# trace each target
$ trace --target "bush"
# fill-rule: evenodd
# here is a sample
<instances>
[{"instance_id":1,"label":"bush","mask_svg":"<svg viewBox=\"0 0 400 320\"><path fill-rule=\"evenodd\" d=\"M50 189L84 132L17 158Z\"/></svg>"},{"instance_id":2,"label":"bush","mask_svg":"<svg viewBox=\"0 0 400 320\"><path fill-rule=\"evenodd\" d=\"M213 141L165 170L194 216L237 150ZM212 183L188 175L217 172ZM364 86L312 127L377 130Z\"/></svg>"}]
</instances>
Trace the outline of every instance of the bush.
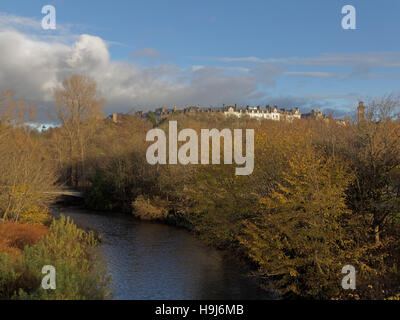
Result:
<instances>
[{"instance_id":1,"label":"bush","mask_svg":"<svg viewBox=\"0 0 400 320\"><path fill-rule=\"evenodd\" d=\"M49 299L54 300L75 299L103 299L109 296L108 288L109 280L104 271L93 267L93 250L97 242L92 232L86 232L77 228L69 219L62 217L58 220L54 220L50 227L50 231L43 240L30 247L26 246L20 258L13 261L8 255L3 253L0 257L0 298L7 299ZM45 290L41 287L42 269L46 265L53 265L56 270L56 290Z\"/></svg>"},{"instance_id":2,"label":"bush","mask_svg":"<svg viewBox=\"0 0 400 320\"><path fill-rule=\"evenodd\" d=\"M42 239L48 232L48 228L44 226L32 226L24 224L16 223L6 222L0 224L0 252L8 252L9 254L16 255L21 254L25 246L33 245Z\"/></svg>"},{"instance_id":3,"label":"bush","mask_svg":"<svg viewBox=\"0 0 400 320\"><path fill-rule=\"evenodd\" d=\"M32 225L50 225L52 220L50 215L47 210L48 209L41 208L38 206L34 206L27 208L21 215L19 222L22 223Z\"/></svg>"},{"instance_id":4,"label":"bush","mask_svg":"<svg viewBox=\"0 0 400 320\"><path fill-rule=\"evenodd\" d=\"M167 219L168 211L165 207L165 201L160 200L159 198L155 198L152 202L147 198L140 194L132 204L133 208L133 215L140 219L147 220L162 220Z\"/></svg>"}]
</instances>

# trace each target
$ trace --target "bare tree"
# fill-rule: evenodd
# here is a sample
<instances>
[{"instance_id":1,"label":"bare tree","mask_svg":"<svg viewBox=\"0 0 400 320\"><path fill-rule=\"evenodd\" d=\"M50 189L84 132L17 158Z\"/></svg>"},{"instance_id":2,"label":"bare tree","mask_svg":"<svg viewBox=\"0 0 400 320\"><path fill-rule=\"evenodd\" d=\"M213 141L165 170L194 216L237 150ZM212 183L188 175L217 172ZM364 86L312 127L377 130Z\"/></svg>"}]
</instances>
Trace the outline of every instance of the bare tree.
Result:
<instances>
[{"instance_id":1,"label":"bare tree","mask_svg":"<svg viewBox=\"0 0 400 320\"><path fill-rule=\"evenodd\" d=\"M400 111L400 96L393 94L387 94L381 97L369 99L367 103L366 116L367 120L374 121L386 121L390 119L396 120L399 119Z\"/></svg>"},{"instance_id":2,"label":"bare tree","mask_svg":"<svg viewBox=\"0 0 400 320\"><path fill-rule=\"evenodd\" d=\"M349 198L352 209L361 213L366 217L373 230L376 243L380 243L382 233L387 223L393 220L400 213L400 187L397 176L397 172L400 167L400 127L397 121L400 102L399 98L392 95L387 95L373 100L366 106L366 119L353 128L354 132L349 140L348 151L356 173L356 178L350 189Z\"/></svg>"},{"instance_id":3,"label":"bare tree","mask_svg":"<svg viewBox=\"0 0 400 320\"><path fill-rule=\"evenodd\" d=\"M24 125L25 121L32 121L35 115L35 111L31 104L23 99L17 99L15 96L15 90L10 89L3 91L0 95L0 138L8 134L12 131L7 130L12 127L19 127Z\"/></svg>"},{"instance_id":4,"label":"bare tree","mask_svg":"<svg viewBox=\"0 0 400 320\"><path fill-rule=\"evenodd\" d=\"M90 77L78 75L74 75L64 80L62 88L54 90L54 95L56 106L57 116L62 125L62 128L68 141L69 149L68 151L70 164L68 184L78 186L78 168L80 168L83 179L83 185L85 185L85 158L86 146L95 126L97 120L101 118L103 113L102 108L106 100L99 97L96 83L94 79Z\"/></svg>"}]
</instances>

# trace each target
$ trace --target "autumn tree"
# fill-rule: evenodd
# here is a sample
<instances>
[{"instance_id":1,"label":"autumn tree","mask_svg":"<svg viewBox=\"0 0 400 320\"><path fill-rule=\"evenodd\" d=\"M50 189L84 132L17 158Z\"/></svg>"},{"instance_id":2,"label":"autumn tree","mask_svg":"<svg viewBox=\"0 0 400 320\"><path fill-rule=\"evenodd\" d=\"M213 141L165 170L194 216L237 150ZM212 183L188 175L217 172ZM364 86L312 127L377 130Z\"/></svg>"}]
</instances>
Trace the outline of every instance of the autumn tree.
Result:
<instances>
[{"instance_id":1,"label":"autumn tree","mask_svg":"<svg viewBox=\"0 0 400 320\"><path fill-rule=\"evenodd\" d=\"M146 158L146 143L145 139L147 131L152 128L150 122L138 116L124 115L117 124L110 122L104 121L102 126L97 130L94 138L87 149L87 155L90 159L87 169L89 183L86 194L86 204L91 208L99 210L111 210L128 212L132 211L131 203L138 195L147 194L153 196L158 188L156 168L148 164Z\"/></svg>"},{"instance_id":2,"label":"autumn tree","mask_svg":"<svg viewBox=\"0 0 400 320\"><path fill-rule=\"evenodd\" d=\"M235 176L235 170L233 166L226 166L210 165L194 170L191 182L186 183L183 193L186 197L185 202L189 206L186 211L185 217L191 224L200 237L208 243L221 248L233 247L238 245L237 236L242 228L243 221L252 217L256 211L257 205L257 198L247 176Z\"/></svg>"},{"instance_id":3,"label":"autumn tree","mask_svg":"<svg viewBox=\"0 0 400 320\"><path fill-rule=\"evenodd\" d=\"M16 98L14 91L9 90L2 93L0 100L0 148L2 151L0 154L0 219L18 221L22 215L28 211L36 211L49 203L53 198L51 192L54 187L55 177L55 173L45 151L44 146L37 136L31 134L31 129L25 125L25 121L32 120L34 108L25 100Z\"/></svg>"},{"instance_id":4,"label":"autumn tree","mask_svg":"<svg viewBox=\"0 0 400 320\"><path fill-rule=\"evenodd\" d=\"M78 75L74 75L69 78L65 79L61 88L54 89L54 96L55 100L57 117L61 123L64 135L68 142L68 154L70 163L68 184L78 186L78 168L80 168L80 172L83 178L83 185L85 185L85 176L86 150L87 144L93 133L98 120L103 114L102 108L105 102L99 95L95 80L90 77Z\"/></svg>"},{"instance_id":5,"label":"autumn tree","mask_svg":"<svg viewBox=\"0 0 400 320\"><path fill-rule=\"evenodd\" d=\"M396 115L396 109L399 105L399 101L389 96L372 102L368 107L365 120L352 127L353 131L347 142L346 149L346 154L356 173L355 179L348 191L348 202L351 209L361 215L368 223L376 243L381 241L381 233L385 231L385 226L400 214L400 188L398 174L400 167L400 124L391 118Z\"/></svg>"},{"instance_id":6,"label":"autumn tree","mask_svg":"<svg viewBox=\"0 0 400 320\"><path fill-rule=\"evenodd\" d=\"M239 236L240 243L246 248L250 257L260 266L260 270L268 277L275 279L275 284L281 289L283 294L294 294L300 296L325 297L334 295L340 274L340 262L343 257L343 247L346 240L340 221L350 213L345 204L345 191L351 176L345 163L326 157L314 150L309 136L296 138L304 143L294 143L295 149L288 160L275 190L268 197L260 197L259 201L262 208L254 218L244 222L243 234Z\"/></svg>"},{"instance_id":7,"label":"autumn tree","mask_svg":"<svg viewBox=\"0 0 400 320\"><path fill-rule=\"evenodd\" d=\"M32 104L23 99L15 98L15 90L10 89L3 91L0 95L0 137L3 137L10 133L12 128L19 127L23 126L26 121L32 121L35 116L35 109Z\"/></svg>"}]
</instances>

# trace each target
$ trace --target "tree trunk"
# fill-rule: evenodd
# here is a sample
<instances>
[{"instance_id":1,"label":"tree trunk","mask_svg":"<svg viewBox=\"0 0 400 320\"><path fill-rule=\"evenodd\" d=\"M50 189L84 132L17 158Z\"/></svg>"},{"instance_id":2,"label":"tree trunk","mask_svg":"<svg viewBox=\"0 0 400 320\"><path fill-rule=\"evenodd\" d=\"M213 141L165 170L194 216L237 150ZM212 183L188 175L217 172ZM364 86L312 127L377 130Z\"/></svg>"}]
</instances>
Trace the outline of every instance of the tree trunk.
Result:
<instances>
[{"instance_id":1,"label":"tree trunk","mask_svg":"<svg viewBox=\"0 0 400 320\"><path fill-rule=\"evenodd\" d=\"M376 225L374 228L375 239L375 243L378 244L380 244L380 230L379 225Z\"/></svg>"}]
</instances>

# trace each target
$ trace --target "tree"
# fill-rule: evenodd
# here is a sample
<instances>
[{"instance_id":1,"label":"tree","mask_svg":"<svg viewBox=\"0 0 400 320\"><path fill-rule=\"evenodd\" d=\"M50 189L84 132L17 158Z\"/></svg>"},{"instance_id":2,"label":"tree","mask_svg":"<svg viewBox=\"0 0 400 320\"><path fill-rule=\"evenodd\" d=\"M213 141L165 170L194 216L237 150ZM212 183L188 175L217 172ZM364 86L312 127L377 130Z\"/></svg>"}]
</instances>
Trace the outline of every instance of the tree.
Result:
<instances>
[{"instance_id":1,"label":"tree","mask_svg":"<svg viewBox=\"0 0 400 320\"><path fill-rule=\"evenodd\" d=\"M212 165L201 167L193 171L191 182L186 184L183 194L187 196L186 204L190 206L187 210L185 217L192 225L201 238L210 244L221 248L234 247L238 244L237 236L242 228L243 221L253 216L258 206L257 202L257 198L252 189L247 176L235 176L235 171L233 166L224 166Z\"/></svg>"},{"instance_id":2,"label":"tree","mask_svg":"<svg viewBox=\"0 0 400 320\"><path fill-rule=\"evenodd\" d=\"M380 121L395 120L399 118L400 112L400 97L393 94L388 94L381 97L375 98L370 100L367 105L366 116L368 121Z\"/></svg>"},{"instance_id":3,"label":"tree","mask_svg":"<svg viewBox=\"0 0 400 320\"><path fill-rule=\"evenodd\" d=\"M48 158L43 145L37 136L31 134L30 130L25 125L25 120L33 120L33 109L31 105L24 100L15 98L13 89L3 92L0 98L0 150L3 150L0 154L0 219L18 221L22 214L30 210L34 210L47 204L53 199L51 192L54 187L55 173Z\"/></svg>"},{"instance_id":4,"label":"tree","mask_svg":"<svg viewBox=\"0 0 400 320\"><path fill-rule=\"evenodd\" d=\"M273 193L269 196L259 198L262 209L256 217L245 222L243 234L239 236L240 243L244 246L252 260L256 262L266 277L273 278L284 294L293 294L302 296L327 297L337 294L336 290L340 272L340 261L344 258L346 237L341 224L341 220L350 213L345 204L345 190L351 178L345 163L316 152L306 137L302 146L294 151L282 174L282 179Z\"/></svg>"},{"instance_id":5,"label":"tree","mask_svg":"<svg viewBox=\"0 0 400 320\"><path fill-rule=\"evenodd\" d=\"M23 126L26 121L32 121L35 115L35 111L32 105L23 99L19 99L15 97L15 90L9 89L2 92L0 96L0 137L5 136L10 133L12 128L17 127Z\"/></svg>"},{"instance_id":6,"label":"tree","mask_svg":"<svg viewBox=\"0 0 400 320\"><path fill-rule=\"evenodd\" d=\"M54 89L54 95L58 119L61 123L65 136L68 141L69 149L68 151L70 163L68 184L77 186L78 182L78 167L80 167L83 180L83 185L85 185L85 155L87 143L94 131L93 129L97 119L101 118L103 112L102 107L106 101L98 97L97 85L93 78L84 76L74 75L69 78L65 79L61 88Z\"/></svg>"},{"instance_id":7,"label":"tree","mask_svg":"<svg viewBox=\"0 0 400 320\"><path fill-rule=\"evenodd\" d=\"M346 150L348 158L351 162L356 173L355 179L349 189L348 196L348 202L351 209L361 215L370 226L377 244L381 241L381 235L387 223L391 222L400 212L400 187L397 173L400 168L400 125L392 119L400 102L391 96L387 96L381 99L373 101L368 107L365 120L353 127L353 133L347 142Z\"/></svg>"}]
</instances>

